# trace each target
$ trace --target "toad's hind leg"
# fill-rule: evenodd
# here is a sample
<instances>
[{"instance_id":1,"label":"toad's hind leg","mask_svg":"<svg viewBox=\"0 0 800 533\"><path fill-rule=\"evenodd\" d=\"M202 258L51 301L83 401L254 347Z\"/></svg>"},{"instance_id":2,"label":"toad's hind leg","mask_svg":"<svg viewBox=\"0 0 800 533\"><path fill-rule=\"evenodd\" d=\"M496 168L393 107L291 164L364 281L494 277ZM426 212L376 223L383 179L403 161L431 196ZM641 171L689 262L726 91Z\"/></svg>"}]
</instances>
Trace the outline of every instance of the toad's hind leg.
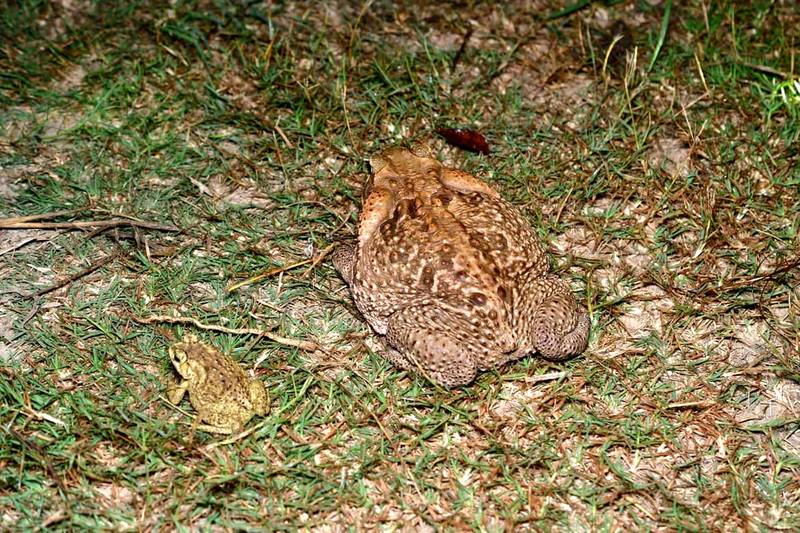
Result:
<instances>
[{"instance_id":1,"label":"toad's hind leg","mask_svg":"<svg viewBox=\"0 0 800 533\"><path fill-rule=\"evenodd\" d=\"M477 370L477 358L470 346L438 328L426 317L433 311L423 306L403 309L394 314L388 322L386 339L391 346L385 354L387 358L398 366L406 370L419 372L435 382L447 387L454 387L470 383L475 377Z\"/></svg>"},{"instance_id":2,"label":"toad's hind leg","mask_svg":"<svg viewBox=\"0 0 800 533\"><path fill-rule=\"evenodd\" d=\"M238 421L226 421L219 425L202 423L210 418L213 419L213 417L204 412L198 412L191 426L191 431L201 430L210 433L228 435L238 432L243 427Z\"/></svg>"},{"instance_id":3,"label":"toad's hind leg","mask_svg":"<svg viewBox=\"0 0 800 533\"><path fill-rule=\"evenodd\" d=\"M568 285L562 281L551 276L535 279L528 284L522 294L519 308L521 324L528 342L545 358L553 360L562 360L579 354L586 350L590 328L590 318L587 311L578 304Z\"/></svg>"}]
</instances>

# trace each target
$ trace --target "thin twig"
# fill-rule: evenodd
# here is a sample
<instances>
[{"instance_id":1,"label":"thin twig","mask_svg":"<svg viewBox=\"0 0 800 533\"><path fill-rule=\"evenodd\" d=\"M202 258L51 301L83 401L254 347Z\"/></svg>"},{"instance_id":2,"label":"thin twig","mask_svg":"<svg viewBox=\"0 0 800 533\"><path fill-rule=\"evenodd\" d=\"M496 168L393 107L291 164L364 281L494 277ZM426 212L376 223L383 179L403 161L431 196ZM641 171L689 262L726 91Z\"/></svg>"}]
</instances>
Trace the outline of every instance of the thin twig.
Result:
<instances>
[{"instance_id":1,"label":"thin twig","mask_svg":"<svg viewBox=\"0 0 800 533\"><path fill-rule=\"evenodd\" d=\"M24 328L28 323L38 312L41 306L41 298L35 298L33 302L29 311L20 323L20 328ZM23 297L27 297L27 295L23 295Z\"/></svg>"},{"instance_id":2,"label":"thin twig","mask_svg":"<svg viewBox=\"0 0 800 533\"><path fill-rule=\"evenodd\" d=\"M460 46L451 63L450 68L451 73L454 72L464 53L466 49L468 43L474 31L471 26L466 32L463 38Z\"/></svg>"},{"instance_id":3,"label":"thin twig","mask_svg":"<svg viewBox=\"0 0 800 533\"><path fill-rule=\"evenodd\" d=\"M526 383L535 383L547 381L558 380L563 378L568 374L564 371L556 371L548 373L535 375L526 377L525 380Z\"/></svg>"},{"instance_id":4,"label":"thin twig","mask_svg":"<svg viewBox=\"0 0 800 533\"><path fill-rule=\"evenodd\" d=\"M301 275L301 279L307 277L310 271L318 265L338 243L332 243L321 252L317 256L287 265L272 268L262 273L233 284L226 288L226 292L232 292L244 286L252 284L261 280L304 265L311 263L311 266Z\"/></svg>"},{"instance_id":5,"label":"thin twig","mask_svg":"<svg viewBox=\"0 0 800 533\"><path fill-rule=\"evenodd\" d=\"M273 128L279 135L285 143L289 149L294 149L293 145L280 127L279 124L280 120L280 116L276 123L273 127Z\"/></svg>"},{"instance_id":6,"label":"thin twig","mask_svg":"<svg viewBox=\"0 0 800 533\"><path fill-rule=\"evenodd\" d=\"M737 280L726 283L719 287L702 288L692 292L706 294L712 293L718 295L734 290L746 287L750 287L760 282L773 279L785 273L791 272L800 266L800 257L797 257L775 268L771 271L764 274Z\"/></svg>"},{"instance_id":7,"label":"thin twig","mask_svg":"<svg viewBox=\"0 0 800 533\"><path fill-rule=\"evenodd\" d=\"M310 265L301 276L301 280L302 279L306 278L310 273L333 249L339 245L338 241L329 245L314 258Z\"/></svg>"},{"instance_id":8,"label":"thin twig","mask_svg":"<svg viewBox=\"0 0 800 533\"><path fill-rule=\"evenodd\" d=\"M11 427L5 429L18 440L22 446L23 454L26 453L33 459L39 462L39 463L56 484L63 498L69 499L69 494L62 478L53 467L51 463L49 454L38 445L25 437L19 432ZM26 403L30 403L26 394Z\"/></svg>"},{"instance_id":9,"label":"thin twig","mask_svg":"<svg viewBox=\"0 0 800 533\"><path fill-rule=\"evenodd\" d=\"M24 239L0 251L0 257L6 254L14 251L23 247L32 242L46 240L40 236L30 237L31 238Z\"/></svg>"},{"instance_id":10,"label":"thin twig","mask_svg":"<svg viewBox=\"0 0 800 533\"><path fill-rule=\"evenodd\" d=\"M77 210L61 210L59 211L54 211L45 213L29 215L17 217L12 217L0 220L10 223L16 223L29 222L37 220L49 219L77 213Z\"/></svg>"},{"instance_id":11,"label":"thin twig","mask_svg":"<svg viewBox=\"0 0 800 533\"><path fill-rule=\"evenodd\" d=\"M692 401L673 403L667 405L668 409L704 409L719 404L714 400L702 400L698 401Z\"/></svg>"},{"instance_id":12,"label":"thin twig","mask_svg":"<svg viewBox=\"0 0 800 533\"><path fill-rule=\"evenodd\" d=\"M163 322L170 323L191 324L200 329L238 335L255 335L264 337L277 343L298 348L307 351L314 351L321 348L317 343L313 342L288 338L276 335L267 331L255 328L227 328L223 326L203 324L197 319L190 317L178 317L163 315L153 315L146 317L139 317L131 314L131 318L135 321L144 324L149 324Z\"/></svg>"},{"instance_id":13,"label":"thin twig","mask_svg":"<svg viewBox=\"0 0 800 533\"><path fill-rule=\"evenodd\" d=\"M773 68L767 65L759 64L743 61L738 61L741 65L756 71L760 72L785 79L789 79L791 76L789 73Z\"/></svg>"},{"instance_id":14,"label":"thin twig","mask_svg":"<svg viewBox=\"0 0 800 533\"><path fill-rule=\"evenodd\" d=\"M272 268L262 273L231 285L226 288L226 292L231 292L244 286L252 284L261 280L312 262L312 258L309 258L302 261L282 266Z\"/></svg>"},{"instance_id":15,"label":"thin twig","mask_svg":"<svg viewBox=\"0 0 800 533\"><path fill-rule=\"evenodd\" d=\"M58 282L50 286L42 288L36 291L30 293L25 296L27 298L35 298L64 287L94 272L103 266L109 263L118 257L119 253L112 253L106 257L92 263L89 267Z\"/></svg>"},{"instance_id":16,"label":"thin twig","mask_svg":"<svg viewBox=\"0 0 800 533\"><path fill-rule=\"evenodd\" d=\"M25 216L7 219L0 219L0 229L97 229L101 228L105 229L123 226L129 226L161 231L177 232L181 230L177 227L170 225L159 224L154 222L125 219L120 218L107 220L95 221L55 222L32 222L18 221Z\"/></svg>"}]
</instances>

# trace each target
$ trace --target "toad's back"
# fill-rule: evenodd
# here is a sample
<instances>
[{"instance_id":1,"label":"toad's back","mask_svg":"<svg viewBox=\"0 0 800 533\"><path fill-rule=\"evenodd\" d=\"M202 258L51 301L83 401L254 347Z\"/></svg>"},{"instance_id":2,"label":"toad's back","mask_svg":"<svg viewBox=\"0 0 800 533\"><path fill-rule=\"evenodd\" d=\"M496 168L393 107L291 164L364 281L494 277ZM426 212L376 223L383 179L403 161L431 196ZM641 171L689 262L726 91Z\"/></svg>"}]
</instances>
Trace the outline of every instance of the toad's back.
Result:
<instances>
[{"instance_id":1,"label":"toad's back","mask_svg":"<svg viewBox=\"0 0 800 533\"><path fill-rule=\"evenodd\" d=\"M452 312L461 313L472 307L463 302L488 302L501 318L511 302L514 285L527 276L540 276L547 268L547 260L541 245L528 224L518 212L485 183L462 171L446 168L433 159L418 157L407 151L392 151L375 161L376 171L371 186L370 197L389 198L378 218L366 208L362 213L360 233L362 246L353 289L360 292L366 308L378 315L392 314L399 306L416 305L421 301L441 300L458 302Z\"/></svg>"}]
</instances>

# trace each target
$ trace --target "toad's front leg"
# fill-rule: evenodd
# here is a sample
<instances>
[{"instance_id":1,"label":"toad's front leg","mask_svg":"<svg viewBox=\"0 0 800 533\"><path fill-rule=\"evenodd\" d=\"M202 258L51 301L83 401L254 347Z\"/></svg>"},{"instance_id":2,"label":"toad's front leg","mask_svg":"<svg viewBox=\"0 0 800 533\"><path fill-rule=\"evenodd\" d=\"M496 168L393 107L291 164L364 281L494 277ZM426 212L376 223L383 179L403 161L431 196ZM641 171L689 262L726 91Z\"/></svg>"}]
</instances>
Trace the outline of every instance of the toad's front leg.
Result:
<instances>
[{"instance_id":1,"label":"toad's front leg","mask_svg":"<svg viewBox=\"0 0 800 533\"><path fill-rule=\"evenodd\" d=\"M167 400L174 405L178 405L181 401L183 397L188 389L189 383L186 379L181 381L172 383L167 389Z\"/></svg>"}]
</instances>

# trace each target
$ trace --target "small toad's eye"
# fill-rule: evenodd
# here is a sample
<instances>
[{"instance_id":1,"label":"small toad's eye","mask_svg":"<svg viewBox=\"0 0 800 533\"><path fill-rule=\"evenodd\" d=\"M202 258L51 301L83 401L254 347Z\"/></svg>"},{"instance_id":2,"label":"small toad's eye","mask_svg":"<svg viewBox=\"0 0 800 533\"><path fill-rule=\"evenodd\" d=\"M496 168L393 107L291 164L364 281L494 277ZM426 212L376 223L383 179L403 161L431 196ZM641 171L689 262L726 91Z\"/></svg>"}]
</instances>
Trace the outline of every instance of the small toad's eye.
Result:
<instances>
[{"instance_id":1,"label":"small toad's eye","mask_svg":"<svg viewBox=\"0 0 800 533\"><path fill-rule=\"evenodd\" d=\"M186 361L188 355L182 350L174 349L170 351L170 355L173 360L178 363L182 363Z\"/></svg>"}]
</instances>

